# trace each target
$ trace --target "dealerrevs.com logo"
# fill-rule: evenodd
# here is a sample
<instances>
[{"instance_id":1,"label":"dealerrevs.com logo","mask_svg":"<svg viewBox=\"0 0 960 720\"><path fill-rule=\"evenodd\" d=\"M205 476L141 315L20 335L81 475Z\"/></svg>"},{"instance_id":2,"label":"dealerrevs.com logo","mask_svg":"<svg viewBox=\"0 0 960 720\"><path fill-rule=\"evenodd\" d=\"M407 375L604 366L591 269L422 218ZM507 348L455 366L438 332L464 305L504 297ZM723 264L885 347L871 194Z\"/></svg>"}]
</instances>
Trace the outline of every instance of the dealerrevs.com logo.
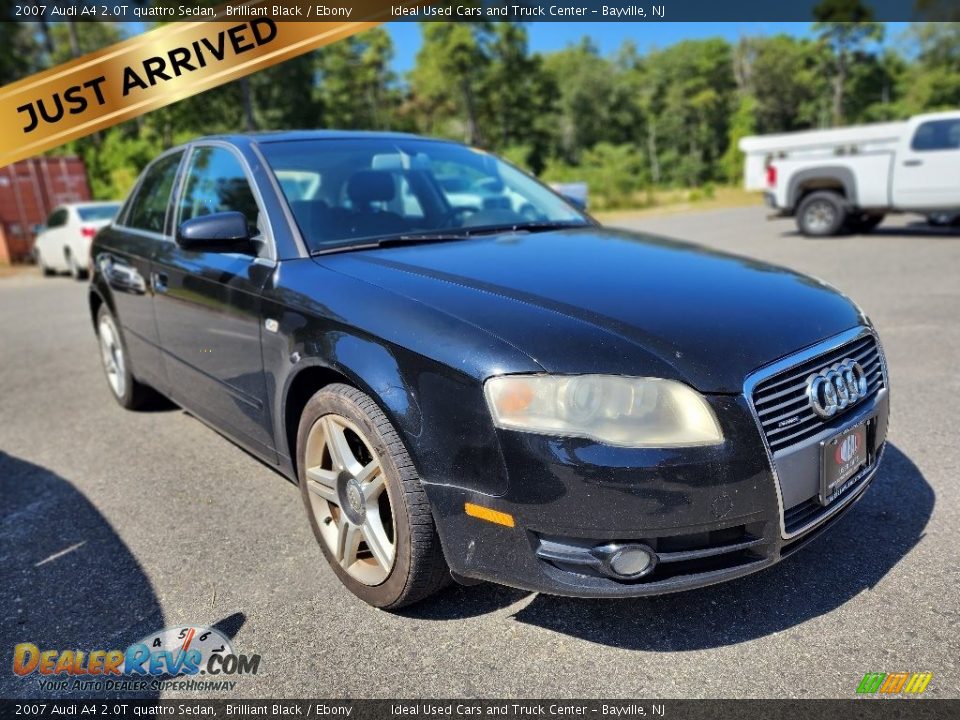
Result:
<instances>
[{"instance_id":1,"label":"dealerrevs.com logo","mask_svg":"<svg viewBox=\"0 0 960 720\"><path fill-rule=\"evenodd\" d=\"M30 642L17 644L14 649L13 672L20 677L36 677L42 691L75 690L137 691L167 689L196 690L233 690L236 685L235 676L258 674L261 656L235 653L229 639L216 629L197 626L170 627L150 635L122 650L116 649L72 650L42 649Z\"/></svg>"},{"instance_id":2,"label":"dealerrevs.com logo","mask_svg":"<svg viewBox=\"0 0 960 720\"><path fill-rule=\"evenodd\" d=\"M894 695L899 694L916 695L923 694L933 677L933 673L918 673L898 672L896 673L866 673L857 688L855 693L862 694L873 694Z\"/></svg>"}]
</instances>

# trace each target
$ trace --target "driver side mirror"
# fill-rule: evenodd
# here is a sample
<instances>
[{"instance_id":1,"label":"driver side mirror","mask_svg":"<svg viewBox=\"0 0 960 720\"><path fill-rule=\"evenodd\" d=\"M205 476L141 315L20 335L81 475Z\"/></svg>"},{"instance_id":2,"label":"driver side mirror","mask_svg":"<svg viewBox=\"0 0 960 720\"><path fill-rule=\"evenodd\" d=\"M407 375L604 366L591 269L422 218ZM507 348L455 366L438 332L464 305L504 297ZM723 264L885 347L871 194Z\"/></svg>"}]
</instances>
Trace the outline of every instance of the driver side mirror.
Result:
<instances>
[{"instance_id":1,"label":"driver side mirror","mask_svg":"<svg viewBox=\"0 0 960 720\"><path fill-rule=\"evenodd\" d=\"M250 237L246 218L241 212L231 211L196 217L185 221L177 228L176 241L182 249L231 252L241 252L249 250Z\"/></svg>"}]
</instances>

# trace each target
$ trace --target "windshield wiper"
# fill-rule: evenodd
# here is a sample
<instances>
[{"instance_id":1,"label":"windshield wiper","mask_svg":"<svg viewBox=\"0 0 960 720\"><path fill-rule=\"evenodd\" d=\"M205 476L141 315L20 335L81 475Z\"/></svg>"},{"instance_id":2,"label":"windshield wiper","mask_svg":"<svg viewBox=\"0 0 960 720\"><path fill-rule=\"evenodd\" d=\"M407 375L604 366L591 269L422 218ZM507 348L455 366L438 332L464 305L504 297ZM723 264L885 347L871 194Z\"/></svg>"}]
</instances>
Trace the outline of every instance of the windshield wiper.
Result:
<instances>
[{"instance_id":1,"label":"windshield wiper","mask_svg":"<svg viewBox=\"0 0 960 720\"><path fill-rule=\"evenodd\" d=\"M589 223L574 221L530 221L490 226L482 226L459 228L455 231L447 230L441 230L410 234L405 234L383 238L374 243L378 246L423 242L438 242L466 240L480 236L516 231L531 232L558 229L589 227Z\"/></svg>"},{"instance_id":2,"label":"windshield wiper","mask_svg":"<svg viewBox=\"0 0 960 720\"><path fill-rule=\"evenodd\" d=\"M548 230L590 227L590 223L579 221L531 221L512 224L508 226L503 226L502 230L509 229L515 231L523 231L534 232Z\"/></svg>"},{"instance_id":3,"label":"windshield wiper","mask_svg":"<svg viewBox=\"0 0 960 720\"><path fill-rule=\"evenodd\" d=\"M379 247L384 247L395 245L438 242L458 241L472 239L470 233L435 232L431 233L405 234L387 237L376 240L373 244Z\"/></svg>"},{"instance_id":4,"label":"windshield wiper","mask_svg":"<svg viewBox=\"0 0 960 720\"><path fill-rule=\"evenodd\" d=\"M460 228L458 232L451 230L440 230L417 233L409 233L370 239L366 241L334 245L311 253L312 256L411 244L448 242L469 240L480 236L514 232L535 232L558 229L591 227L590 223L575 221L531 221L493 226L478 226L474 228Z\"/></svg>"},{"instance_id":5,"label":"windshield wiper","mask_svg":"<svg viewBox=\"0 0 960 720\"><path fill-rule=\"evenodd\" d=\"M371 239L367 241L343 243L329 246L312 252L313 256L372 249L397 245L469 240L471 235L446 232L437 233L407 234Z\"/></svg>"}]
</instances>

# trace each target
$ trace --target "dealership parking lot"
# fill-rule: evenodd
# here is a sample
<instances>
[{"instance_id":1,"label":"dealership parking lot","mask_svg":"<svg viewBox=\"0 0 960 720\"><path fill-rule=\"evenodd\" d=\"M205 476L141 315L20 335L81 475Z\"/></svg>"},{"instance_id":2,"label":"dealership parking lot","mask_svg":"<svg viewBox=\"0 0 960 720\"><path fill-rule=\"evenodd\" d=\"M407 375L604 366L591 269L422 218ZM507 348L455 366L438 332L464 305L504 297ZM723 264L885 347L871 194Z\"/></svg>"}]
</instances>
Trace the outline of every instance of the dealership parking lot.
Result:
<instances>
[{"instance_id":1,"label":"dealership parking lot","mask_svg":"<svg viewBox=\"0 0 960 720\"><path fill-rule=\"evenodd\" d=\"M176 407L131 414L118 408L103 379L82 283L27 272L0 279L0 697L41 695L34 678L20 679L10 672L13 644L32 641L43 649L120 649L154 631L179 624L216 625L233 639L235 651L262 655L259 674L238 678L230 697L792 697L850 697L865 672L933 672L927 696L960 697L960 402L960 230L929 229L911 217L892 219L873 234L812 241L797 235L790 221L767 222L763 208L753 207L655 217L618 216L611 224L667 235L775 262L816 276L844 290L870 314L884 340L891 374L892 418L886 462L868 496L826 536L774 568L726 585L652 599L589 601L539 596L495 586L455 587L396 616L372 609L350 595L327 567L308 527L296 487Z\"/></svg>"}]
</instances>

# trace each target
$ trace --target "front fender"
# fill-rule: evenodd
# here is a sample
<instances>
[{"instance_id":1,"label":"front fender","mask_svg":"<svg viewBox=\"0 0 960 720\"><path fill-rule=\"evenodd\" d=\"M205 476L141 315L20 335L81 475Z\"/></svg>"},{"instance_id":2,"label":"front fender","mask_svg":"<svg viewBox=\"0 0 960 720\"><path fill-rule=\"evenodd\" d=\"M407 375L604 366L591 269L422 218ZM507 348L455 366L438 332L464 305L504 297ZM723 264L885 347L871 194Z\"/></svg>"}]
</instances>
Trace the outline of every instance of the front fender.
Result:
<instances>
[{"instance_id":1,"label":"front fender","mask_svg":"<svg viewBox=\"0 0 960 720\"><path fill-rule=\"evenodd\" d=\"M506 471L482 387L484 378L497 373L537 371L538 365L510 345L439 310L323 267L309 259L282 261L262 297L264 317L273 329L262 330L263 359L276 425L276 444L284 471L294 479L292 441L299 418L296 403L289 404L290 398L334 382L348 382L370 395L399 432L422 479L428 482L466 487L490 494L502 494L506 489Z\"/></svg>"}]
</instances>

